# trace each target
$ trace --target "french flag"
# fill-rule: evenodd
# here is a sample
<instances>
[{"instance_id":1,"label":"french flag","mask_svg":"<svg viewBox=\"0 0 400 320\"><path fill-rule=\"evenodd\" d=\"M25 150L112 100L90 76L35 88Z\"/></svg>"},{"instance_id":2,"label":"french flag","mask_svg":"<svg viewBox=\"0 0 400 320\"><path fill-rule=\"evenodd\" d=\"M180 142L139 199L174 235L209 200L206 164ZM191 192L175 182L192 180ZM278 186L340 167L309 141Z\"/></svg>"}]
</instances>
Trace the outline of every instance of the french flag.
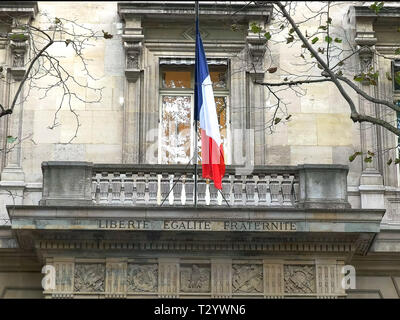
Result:
<instances>
[{"instance_id":1,"label":"french flag","mask_svg":"<svg viewBox=\"0 0 400 320\"><path fill-rule=\"evenodd\" d=\"M215 188L222 189L222 185L221 180L225 173L225 166L223 152L222 140L220 134L218 120L212 86L206 58L199 30L199 23L197 18L196 23L196 39L195 62L195 96L194 117L195 121L200 120L202 151L202 174L203 178L210 179L214 181Z\"/></svg>"}]
</instances>

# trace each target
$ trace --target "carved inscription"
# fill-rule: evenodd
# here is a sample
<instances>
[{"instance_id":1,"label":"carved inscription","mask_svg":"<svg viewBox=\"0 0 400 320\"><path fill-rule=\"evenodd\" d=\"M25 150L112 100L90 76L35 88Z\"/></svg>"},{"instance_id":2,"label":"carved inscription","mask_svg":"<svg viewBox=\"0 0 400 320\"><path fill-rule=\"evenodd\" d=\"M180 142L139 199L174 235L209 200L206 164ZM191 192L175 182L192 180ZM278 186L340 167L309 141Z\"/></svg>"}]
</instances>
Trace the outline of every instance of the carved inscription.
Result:
<instances>
[{"instance_id":1,"label":"carved inscription","mask_svg":"<svg viewBox=\"0 0 400 320\"><path fill-rule=\"evenodd\" d=\"M181 270L180 274L181 292L210 292L211 288L211 267L208 265L194 264L192 265L182 265L180 269Z\"/></svg>"},{"instance_id":2,"label":"carved inscription","mask_svg":"<svg viewBox=\"0 0 400 320\"><path fill-rule=\"evenodd\" d=\"M127 277L128 291L133 292L156 292L158 289L158 264L128 264Z\"/></svg>"},{"instance_id":3,"label":"carved inscription","mask_svg":"<svg viewBox=\"0 0 400 320\"><path fill-rule=\"evenodd\" d=\"M105 286L104 287L105 279L105 271L106 269L104 264L97 263L83 264L75 264L74 285L74 292L104 292Z\"/></svg>"},{"instance_id":4,"label":"carved inscription","mask_svg":"<svg viewBox=\"0 0 400 320\"><path fill-rule=\"evenodd\" d=\"M233 264L232 267L232 285L233 293L263 293L263 274L262 265L256 264Z\"/></svg>"},{"instance_id":5,"label":"carved inscription","mask_svg":"<svg viewBox=\"0 0 400 320\"><path fill-rule=\"evenodd\" d=\"M178 231L252 231L271 232L275 231L290 232L297 231L297 225L295 222L287 221L243 221L229 220L223 221L201 220L136 220L114 219L101 219L97 221L97 229L113 229L136 230L155 230Z\"/></svg>"},{"instance_id":6,"label":"carved inscription","mask_svg":"<svg viewBox=\"0 0 400 320\"><path fill-rule=\"evenodd\" d=\"M284 283L285 293L294 294L304 294L315 293L316 291L315 286L316 288L315 271L315 266L309 265L284 265Z\"/></svg>"}]
</instances>

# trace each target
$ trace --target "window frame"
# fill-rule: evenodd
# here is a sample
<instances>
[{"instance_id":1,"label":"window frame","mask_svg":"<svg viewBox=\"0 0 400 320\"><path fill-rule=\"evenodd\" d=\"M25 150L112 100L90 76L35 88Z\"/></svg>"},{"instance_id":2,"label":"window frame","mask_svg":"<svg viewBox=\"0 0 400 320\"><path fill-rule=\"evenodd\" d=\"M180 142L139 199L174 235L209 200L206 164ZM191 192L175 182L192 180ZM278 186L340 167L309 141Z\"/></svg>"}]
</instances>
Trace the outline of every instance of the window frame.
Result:
<instances>
[{"instance_id":1,"label":"window frame","mask_svg":"<svg viewBox=\"0 0 400 320\"><path fill-rule=\"evenodd\" d=\"M400 83L398 86L399 88L397 89L396 89L395 72L400 72L400 59L394 59L391 61L391 65L392 81L392 85L393 93L399 95L400 95ZM395 71L395 67L396 61L399 65L399 70L397 71Z\"/></svg>"},{"instance_id":2,"label":"window frame","mask_svg":"<svg viewBox=\"0 0 400 320\"><path fill-rule=\"evenodd\" d=\"M193 119L194 113L194 92L195 74L194 70L195 66L194 64L179 65L163 65L159 64L159 89L158 91L159 97L158 101L159 105L159 121L158 132L159 136L158 143L158 163L162 165L162 150L163 122L163 114L162 101L164 96L191 96L190 128L191 130L190 137L190 153L191 164L194 163L192 159L194 155L194 132L195 127ZM227 58L226 71L226 88L213 88L214 97L225 97L226 105L226 140L224 144L225 164L231 164L231 130L230 107L230 86L230 64ZM177 70L181 69L182 70L190 68L191 72L191 88L163 88L163 81L162 72L168 68L172 68ZM213 72L212 68L215 66L217 67L220 65L209 65L209 72ZM197 143L201 143L200 138Z\"/></svg>"}]
</instances>

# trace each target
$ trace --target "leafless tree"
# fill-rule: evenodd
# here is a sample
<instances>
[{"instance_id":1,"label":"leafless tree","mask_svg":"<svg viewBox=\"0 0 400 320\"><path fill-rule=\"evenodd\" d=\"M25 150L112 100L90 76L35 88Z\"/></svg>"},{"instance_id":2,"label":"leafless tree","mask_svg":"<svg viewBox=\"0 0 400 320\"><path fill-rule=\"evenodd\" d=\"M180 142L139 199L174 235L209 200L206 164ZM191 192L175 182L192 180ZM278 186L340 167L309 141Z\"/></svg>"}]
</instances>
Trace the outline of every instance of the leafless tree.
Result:
<instances>
[{"instance_id":1,"label":"leafless tree","mask_svg":"<svg viewBox=\"0 0 400 320\"><path fill-rule=\"evenodd\" d=\"M393 57L386 57L372 47L356 45L352 39L351 30L347 30L337 22L334 26L332 20L332 12L337 6L349 5L338 1L310 2L250 1L243 6L242 11L249 7L263 9L273 6L272 14L268 31L263 29L261 25L255 23L251 24L251 31L265 41L265 54L259 58L268 60L268 65L263 70L271 74L280 71L280 81L261 81L254 78L254 83L265 87L268 94L268 100L275 102L268 107L272 115L265 124L264 128L273 132L276 126L280 123L291 121L287 106L289 102L284 99L289 89L299 96L307 95L307 86L311 84L328 82L333 83L339 93L347 103L351 120L355 123L367 123L382 127L400 138L400 130L396 119L390 120L380 117L364 114L358 110L352 94L381 107L384 115L389 112L400 112L400 108L390 95L382 98L381 92L378 99L365 90L365 86L377 86L380 71L375 69L373 64L360 64L358 59L365 53L393 60ZM294 70L284 70L279 61L275 61L273 53L274 46L283 44L290 48L297 48L299 53L292 58L295 63ZM376 2L368 6L370 10L378 16L385 8L385 4L381 2ZM375 154L375 150L369 150L363 160L370 163ZM357 151L349 158L350 162L364 153ZM394 80L400 85L400 71L394 74ZM400 159L389 159L387 164L400 163ZM379 152L387 152L400 146L395 145ZM230 15L231 21L235 19L235 11ZM233 23L232 30L238 29L238 24ZM392 80L392 74L386 74L387 80ZM400 55L400 47L392 53ZM252 68L256 69L256 63L253 58Z\"/></svg>"},{"instance_id":2,"label":"leafless tree","mask_svg":"<svg viewBox=\"0 0 400 320\"><path fill-rule=\"evenodd\" d=\"M0 105L0 118L12 115L16 106L29 99L33 92L41 99L47 98L50 91L57 91L61 99L57 106L52 123L48 126L50 130L59 125L58 114L62 108L68 108L75 118L76 124L75 131L69 142L76 138L80 125L79 116L74 107L74 102L79 101L85 103L99 103L102 98L102 87L98 87L88 84L88 80L97 80L89 70L89 60L85 56L85 49L90 46L95 46L98 39L110 39L114 36L103 30L96 31L89 28L75 20L68 19L61 17L50 17L46 12L41 12L37 15L46 21L39 26L35 26L30 23L22 23L14 17L3 17L0 21L0 25L6 25L11 32L0 35L15 47L22 45L27 46L27 52L14 51L11 65L0 66L0 81L4 81L9 85L16 81L9 75L10 67L22 67L26 70L22 79L18 81L18 87L13 97L11 97L9 105ZM86 81L82 81L82 77L76 77L68 64L63 61L64 56L57 56L52 49L61 45L65 46L66 53L77 58ZM8 136L7 143L15 144L27 138ZM82 96L77 89L84 88L88 94ZM86 98L90 95L94 98Z\"/></svg>"}]
</instances>

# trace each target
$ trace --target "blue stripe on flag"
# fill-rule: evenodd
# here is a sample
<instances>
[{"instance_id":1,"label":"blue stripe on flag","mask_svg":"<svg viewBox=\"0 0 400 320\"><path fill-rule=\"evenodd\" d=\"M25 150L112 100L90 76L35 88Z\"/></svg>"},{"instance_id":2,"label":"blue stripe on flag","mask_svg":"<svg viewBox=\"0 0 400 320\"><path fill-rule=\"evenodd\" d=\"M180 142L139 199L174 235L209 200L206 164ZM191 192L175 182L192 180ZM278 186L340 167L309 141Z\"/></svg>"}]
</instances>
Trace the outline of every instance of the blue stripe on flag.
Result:
<instances>
[{"instance_id":1,"label":"blue stripe on flag","mask_svg":"<svg viewBox=\"0 0 400 320\"><path fill-rule=\"evenodd\" d=\"M196 23L196 38L195 61L195 89L194 96L195 94L194 115L194 120L200 120L200 110L203 102L202 91L202 84L209 74L208 66L203 46L201 37L199 31L199 22L197 18Z\"/></svg>"}]
</instances>

